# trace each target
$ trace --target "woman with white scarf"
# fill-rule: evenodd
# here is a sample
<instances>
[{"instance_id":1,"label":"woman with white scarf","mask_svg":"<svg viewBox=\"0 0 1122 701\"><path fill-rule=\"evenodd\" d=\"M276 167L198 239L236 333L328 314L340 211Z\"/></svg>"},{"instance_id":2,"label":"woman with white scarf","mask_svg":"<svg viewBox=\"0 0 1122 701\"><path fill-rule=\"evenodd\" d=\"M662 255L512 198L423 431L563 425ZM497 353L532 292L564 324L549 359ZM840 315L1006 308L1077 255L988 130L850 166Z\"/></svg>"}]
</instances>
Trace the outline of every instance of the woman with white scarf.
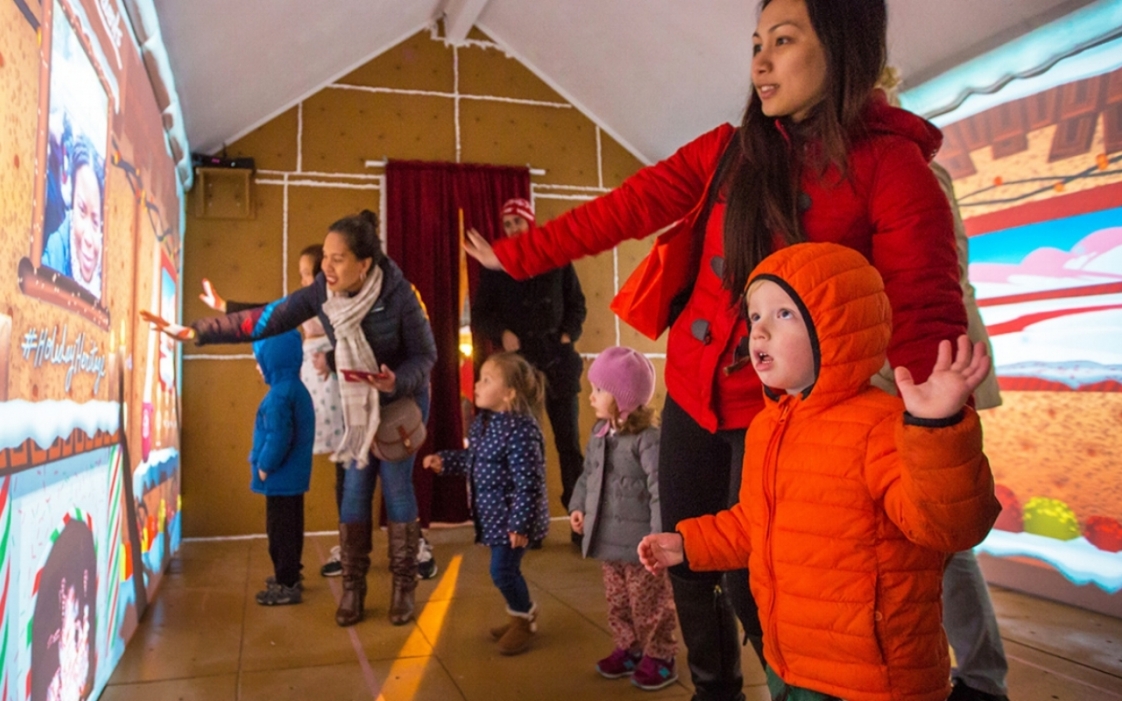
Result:
<instances>
[{"instance_id":1,"label":"woman with white scarf","mask_svg":"<svg viewBox=\"0 0 1122 701\"><path fill-rule=\"evenodd\" d=\"M381 408L400 397L411 396L428 419L430 375L436 359L436 348L429 322L416 290L404 277L399 267L381 252L377 216L368 210L333 223L325 239L322 271L312 284L264 307L199 320L184 328L150 315L144 316L178 340L194 339L198 345L252 341L293 329L312 317L318 317L335 349L335 366L362 380L339 382L346 428L342 443L332 460L346 464L340 519L344 593L335 617L340 626L352 625L363 619L372 534L372 500L377 477L381 475L389 525L389 555L394 587L388 616L392 624L402 625L413 618L417 568L416 557L420 532L417 504L412 484L413 456L398 462L382 462L370 452Z\"/></svg>"}]
</instances>

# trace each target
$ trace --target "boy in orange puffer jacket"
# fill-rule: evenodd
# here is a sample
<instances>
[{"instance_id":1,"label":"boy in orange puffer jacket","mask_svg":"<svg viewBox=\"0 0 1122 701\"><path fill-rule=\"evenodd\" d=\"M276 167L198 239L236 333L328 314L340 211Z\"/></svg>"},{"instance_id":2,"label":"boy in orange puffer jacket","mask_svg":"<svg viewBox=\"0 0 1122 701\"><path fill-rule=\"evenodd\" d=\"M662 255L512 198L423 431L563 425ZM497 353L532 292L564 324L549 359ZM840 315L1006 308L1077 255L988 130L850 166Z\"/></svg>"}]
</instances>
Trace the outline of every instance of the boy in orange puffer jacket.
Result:
<instances>
[{"instance_id":1,"label":"boy in orange puffer jacket","mask_svg":"<svg viewBox=\"0 0 1122 701\"><path fill-rule=\"evenodd\" d=\"M976 413L965 403L990 369L985 347L961 337L953 360L950 340L942 340L934 370L927 382L916 386L906 368L895 370L900 399L870 386L869 378L882 366L891 330L891 312L880 275L857 251L833 243L807 243L784 248L764 260L749 277L747 296L751 360L763 383L766 407L749 426L739 504L723 512L679 522L676 533L648 535L639 546L640 559L652 573L685 561L695 570L733 570L748 567L763 626L769 683L774 698L845 699L852 701L943 701L950 692L948 647L941 619L941 576L947 555L973 546L985 537L1000 511Z\"/></svg>"}]
</instances>

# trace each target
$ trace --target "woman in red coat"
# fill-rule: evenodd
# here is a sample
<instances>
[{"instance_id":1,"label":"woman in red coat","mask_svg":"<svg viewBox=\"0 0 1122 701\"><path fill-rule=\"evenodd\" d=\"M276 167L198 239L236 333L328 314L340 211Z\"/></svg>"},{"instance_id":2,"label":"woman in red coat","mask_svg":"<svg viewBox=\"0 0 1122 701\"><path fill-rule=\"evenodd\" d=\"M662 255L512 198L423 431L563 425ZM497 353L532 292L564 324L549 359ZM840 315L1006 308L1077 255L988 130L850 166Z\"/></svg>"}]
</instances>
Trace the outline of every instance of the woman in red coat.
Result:
<instances>
[{"instance_id":1,"label":"woman in red coat","mask_svg":"<svg viewBox=\"0 0 1122 701\"><path fill-rule=\"evenodd\" d=\"M751 269L776 248L800 241L833 241L859 250L881 272L892 307L893 331L887 355L893 367L905 367L922 383L934 364L939 339L956 339L967 330L949 205L928 165L941 143L941 132L919 117L889 106L874 87L886 60L886 10L884 0L763 0L759 23L753 38L752 91L740 128L723 125L684 146L666 160L637 172L617 189L523 236L490 244L472 234L466 250L484 264L523 279L675 224L690 228L700 250L697 277L685 306L672 323L668 339L659 469L663 527L671 532L681 519L718 512L737 500L746 427L763 405L761 385L747 362L747 327L737 300ZM726 590L730 591L749 637L760 652L761 630L742 572L722 583L721 575L672 568L671 575L697 700L722 701L742 698L737 632Z\"/></svg>"}]
</instances>

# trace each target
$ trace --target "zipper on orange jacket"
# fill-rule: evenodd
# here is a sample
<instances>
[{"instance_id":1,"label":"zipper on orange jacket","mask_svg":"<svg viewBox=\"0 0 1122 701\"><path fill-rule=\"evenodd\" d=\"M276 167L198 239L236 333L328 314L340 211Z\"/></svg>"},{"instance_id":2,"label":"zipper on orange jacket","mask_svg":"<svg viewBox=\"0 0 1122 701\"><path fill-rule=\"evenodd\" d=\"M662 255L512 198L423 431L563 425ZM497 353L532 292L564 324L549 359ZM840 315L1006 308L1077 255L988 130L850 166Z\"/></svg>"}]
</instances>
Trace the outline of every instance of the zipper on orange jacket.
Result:
<instances>
[{"instance_id":1,"label":"zipper on orange jacket","mask_svg":"<svg viewBox=\"0 0 1122 701\"><path fill-rule=\"evenodd\" d=\"M771 639L775 642L774 651L778 674L782 679L786 674L786 668L778 640L778 630L775 620L776 582L772 544L772 526L774 522L776 507L775 483L778 466L778 450L787 426L787 419L796 400L794 396L788 395L779 400L780 413L765 453L763 468L763 487L766 509L765 546L764 550L768 569L767 574L771 591L768 616L768 627L771 633Z\"/></svg>"}]
</instances>

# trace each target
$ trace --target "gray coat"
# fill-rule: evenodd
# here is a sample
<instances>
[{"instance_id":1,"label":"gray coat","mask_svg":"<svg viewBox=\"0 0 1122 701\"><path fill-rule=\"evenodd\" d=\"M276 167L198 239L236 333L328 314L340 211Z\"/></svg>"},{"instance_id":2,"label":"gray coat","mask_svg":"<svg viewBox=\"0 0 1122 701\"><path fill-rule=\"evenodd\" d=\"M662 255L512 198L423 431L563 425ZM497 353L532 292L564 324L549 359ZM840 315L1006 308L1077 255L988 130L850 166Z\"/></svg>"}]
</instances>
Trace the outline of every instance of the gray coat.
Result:
<instances>
[{"instance_id":1,"label":"gray coat","mask_svg":"<svg viewBox=\"0 0 1122 701\"><path fill-rule=\"evenodd\" d=\"M661 522L658 489L659 429L651 426L638 434L598 436L605 424L599 420L585 451L584 469L575 486L569 505L569 512L580 511L584 513L584 531L582 551L585 556L610 561L638 562L637 546L645 535L661 532Z\"/></svg>"}]
</instances>

